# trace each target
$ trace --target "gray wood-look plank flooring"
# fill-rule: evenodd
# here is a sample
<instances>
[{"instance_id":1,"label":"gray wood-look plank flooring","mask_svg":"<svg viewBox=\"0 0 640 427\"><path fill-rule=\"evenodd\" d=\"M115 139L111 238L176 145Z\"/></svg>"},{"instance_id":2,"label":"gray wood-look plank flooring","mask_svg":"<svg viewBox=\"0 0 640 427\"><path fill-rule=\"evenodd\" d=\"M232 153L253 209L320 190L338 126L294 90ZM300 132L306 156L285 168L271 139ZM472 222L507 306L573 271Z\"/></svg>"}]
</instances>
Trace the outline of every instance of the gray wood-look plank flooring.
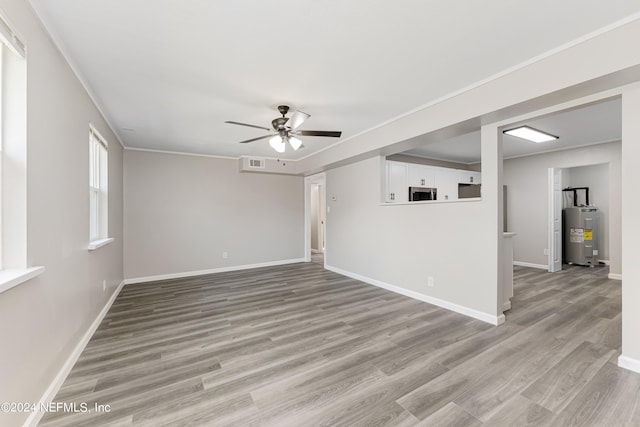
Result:
<instances>
[{"instance_id":1,"label":"gray wood-look plank flooring","mask_svg":"<svg viewBox=\"0 0 640 427\"><path fill-rule=\"evenodd\" d=\"M506 324L496 327L323 270L321 257L314 256L313 262L125 286L61 388L54 401L89 405L109 405L110 411L66 412L48 413L42 418L41 426L185 426L189 425L240 426L553 426L640 426L640 375L618 368L615 363L621 347L621 301L620 282L608 280L601 269L572 267L555 274L523 267L515 267L515 294Z\"/></svg>"}]
</instances>

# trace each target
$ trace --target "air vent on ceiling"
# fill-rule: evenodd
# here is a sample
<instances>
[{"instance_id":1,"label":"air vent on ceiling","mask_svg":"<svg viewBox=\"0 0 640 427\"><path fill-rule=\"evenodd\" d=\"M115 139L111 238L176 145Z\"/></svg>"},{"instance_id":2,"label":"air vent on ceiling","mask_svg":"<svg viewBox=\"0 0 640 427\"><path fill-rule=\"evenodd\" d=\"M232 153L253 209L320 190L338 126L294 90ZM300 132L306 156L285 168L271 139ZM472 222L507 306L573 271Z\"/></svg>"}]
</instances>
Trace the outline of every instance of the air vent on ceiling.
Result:
<instances>
[{"instance_id":1,"label":"air vent on ceiling","mask_svg":"<svg viewBox=\"0 0 640 427\"><path fill-rule=\"evenodd\" d=\"M265 167L265 160L263 159L249 159L249 168L258 169L264 169Z\"/></svg>"}]
</instances>

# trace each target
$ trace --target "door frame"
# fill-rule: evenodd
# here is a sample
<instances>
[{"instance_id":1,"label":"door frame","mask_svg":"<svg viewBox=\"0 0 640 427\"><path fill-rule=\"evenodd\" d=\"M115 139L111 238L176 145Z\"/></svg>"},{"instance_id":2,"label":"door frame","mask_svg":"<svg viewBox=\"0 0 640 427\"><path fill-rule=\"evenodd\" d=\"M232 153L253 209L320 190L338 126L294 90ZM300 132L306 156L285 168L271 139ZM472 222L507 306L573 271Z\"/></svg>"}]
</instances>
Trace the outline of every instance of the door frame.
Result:
<instances>
[{"instance_id":1,"label":"door frame","mask_svg":"<svg viewBox=\"0 0 640 427\"><path fill-rule=\"evenodd\" d=\"M562 193L564 173L562 168L548 168L548 251L548 272L554 272L561 271L563 255L562 235L563 231L562 226L562 207L563 202ZM559 234L556 233L555 214L558 210L560 223L559 230ZM560 178L558 184L559 185L560 197L556 197L556 191L557 191L555 179L557 173ZM558 262L554 261L558 258Z\"/></svg>"},{"instance_id":2,"label":"door frame","mask_svg":"<svg viewBox=\"0 0 640 427\"><path fill-rule=\"evenodd\" d=\"M311 182L311 201L313 201L314 188L317 188L317 197L318 197L316 209L316 224L317 234L316 238L318 246L317 250L311 247L311 253L324 253L325 242L324 239L324 223L325 219L324 210L325 189L323 184L316 182ZM311 223L310 221L311 230L313 231L313 208L310 212L311 216ZM313 232L311 236L311 242L313 242Z\"/></svg>"},{"instance_id":3,"label":"door frame","mask_svg":"<svg viewBox=\"0 0 640 427\"><path fill-rule=\"evenodd\" d=\"M311 184L317 184L322 185L325 191L321 192L320 197L324 194L325 198L324 204L326 207L326 174L323 172L317 174L305 177L304 182L304 259L307 263L311 261ZM327 239L326 226L326 214L323 229L324 227L323 233L325 244L325 264L326 262Z\"/></svg>"}]
</instances>

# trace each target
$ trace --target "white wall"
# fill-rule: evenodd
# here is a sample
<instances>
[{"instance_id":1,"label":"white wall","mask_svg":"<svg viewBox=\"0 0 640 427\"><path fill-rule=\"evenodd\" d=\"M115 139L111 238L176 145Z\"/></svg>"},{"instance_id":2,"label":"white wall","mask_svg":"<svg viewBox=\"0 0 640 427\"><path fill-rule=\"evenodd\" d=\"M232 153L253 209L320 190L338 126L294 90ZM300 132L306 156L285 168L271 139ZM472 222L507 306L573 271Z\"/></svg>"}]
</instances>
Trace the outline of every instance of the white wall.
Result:
<instances>
[{"instance_id":1,"label":"white wall","mask_svg":"<svg viewBox=\"0 0 640 427\"><path fill-rule=\"evenodd\" d=\"M600 214L600 221L598 225L598 247L599 253L598 258L601 260L609 260L609 173L609 165L607 163L595 165L572 168L567 169L568 177L568 181L564 186L579 187L589 187L590 204L597 207ZM578 191L578 203L585 203L584 196L584 191ZM618 242L620 242L620 236L617 236Z\"/></svg>"},{"instance_id":2,"label":"white wall","mask_svg":"<svg viewBox=\"0 0 640 427\"><path fill-rule=\"evenodd\" d=\"M303 177L239 172L238 161L230 159L126 150L124 163L125 185L125 276L130 279L298 259L304 258L304 222ZM222 258L223 251L228 253L227 260Z\"/></svg>"},{"instance_id":3,"label":"white wall","mask_svg":"<svg viewBox=\"0 0 640 427\"><path fill-rule=\"evenodd\" d=\"M122 148L67 63L52 44L25 1L0 0L0 8L27 44L27 261L29 266L43 266L47 269L42 275L0 294L0 402L38 402L77 344L123 279ZM89 234L89 201L88 197L89 161L89 122L109 141L109 230L114 242L93 252L87 250ZM21 425L29 414L0 414L0 424L4 426ZM107 281L107 288L103 292L102 281Z\"/></svg>"},{"instance_id":4,"label":"white wall","mask_svg":"<svg viewBox=\"0 0 640 427\"><path fill-rule=\"evenodd\" d=\"M330 268L340 270L471 309L488 316L496 316L496 281L495 272L498 257L489 253L496 240L497 224L494 229L487 225L496 219L490 212L490 198L472 202L448 202L414 205L380 204L380 158L373 158L327 171L327 218L326 263ZM427 287L427 276L433 276L435 287Z\"/></svg>"},{"instance_id":5,"label":"white wall","mask_svg":"<svg viewBox=\"0 0 640 427\"><path fill-rule=\"evenodd\" d=\"M637 186L640 181L640 169L637 162L640 157L640 103L640 86L636 86L623 93L622 106L622 191L625 196L622 206L622 221L624 225L624 233L622 237L622 260L624 267L624 276L622 284L622 354L619 363L640 373L640 308L640 263L638 259L637 243L640 238L640 222L637 215L640 210L640 199L636 196L638 192Z\"/></svg>"},{"instance_id":6,"label":"white wall","mask_svg":"<svg viewBox=\"0 0 640 427\"><path fill-rule=\"evenodd\" d=\"M514 260L522 262L543 265L547 265L548 261L544 251L548 246L548 194L548 168L571 168L588 165L607 163L609 172L608 186L609 200L608 214L609 218L608 257L610 261L610 273L621 274L621 193L620 189L621 177L621 145L619 141L574 149L512 159L504 161L504 182L507 187L508 230L518 234L514 239Z\"/></svg>"}]
</instances>

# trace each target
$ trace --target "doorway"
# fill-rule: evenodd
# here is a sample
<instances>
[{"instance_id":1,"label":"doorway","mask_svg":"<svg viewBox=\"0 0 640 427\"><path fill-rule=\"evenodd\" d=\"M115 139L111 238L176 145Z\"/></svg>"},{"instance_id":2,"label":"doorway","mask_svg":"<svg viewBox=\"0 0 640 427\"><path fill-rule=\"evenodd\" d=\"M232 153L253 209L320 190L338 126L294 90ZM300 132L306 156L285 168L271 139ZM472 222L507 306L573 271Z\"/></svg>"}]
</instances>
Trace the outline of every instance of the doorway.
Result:
<instances>
[{"instance_id":1,"label":"doorway","mask_svg":"<svg viewBox=\"0 0 640 427\"><path fill-rule=\"evenodd\" d=\"M326 249L326 178L324 173L322 173L305 178L305 260L315 262L324 265L324 257Z\"/></svg>"},{"instance_id":2,"label":"doorway","mask_svg":"<svg viewBox=\"0 0 640 427\"><path fill-rule=\"evenodd\" d=\"M597 209L597 221L594 225L594 229L588 237L593 246L593 258L596 262L591 266L600 267L610 264L610 200L609 193L610 167L609 163L595 163L586 165L561 168L549 168L549 175L549 272L557 272L567 267L567 260L572 263L570 257L563 253L566 244L562 222L562 213L566 208L589 205ZM568 191L574 188L581 191Z\"/></svg>"},{"instance_id":3,"label":"doorway","mask_svg":"<svg viewBox=\"0 0 640 427\"><path fill-rule=\"evenodd\" d=\"M310 212L311 216L310 227L311 227L310 248L312 254L323 254L325 246L324 233L324 208L323 206L325 202L324 194L325 192L324 185L317 183L311 183L311 189Z\"/></svg>"}]
</instances>

